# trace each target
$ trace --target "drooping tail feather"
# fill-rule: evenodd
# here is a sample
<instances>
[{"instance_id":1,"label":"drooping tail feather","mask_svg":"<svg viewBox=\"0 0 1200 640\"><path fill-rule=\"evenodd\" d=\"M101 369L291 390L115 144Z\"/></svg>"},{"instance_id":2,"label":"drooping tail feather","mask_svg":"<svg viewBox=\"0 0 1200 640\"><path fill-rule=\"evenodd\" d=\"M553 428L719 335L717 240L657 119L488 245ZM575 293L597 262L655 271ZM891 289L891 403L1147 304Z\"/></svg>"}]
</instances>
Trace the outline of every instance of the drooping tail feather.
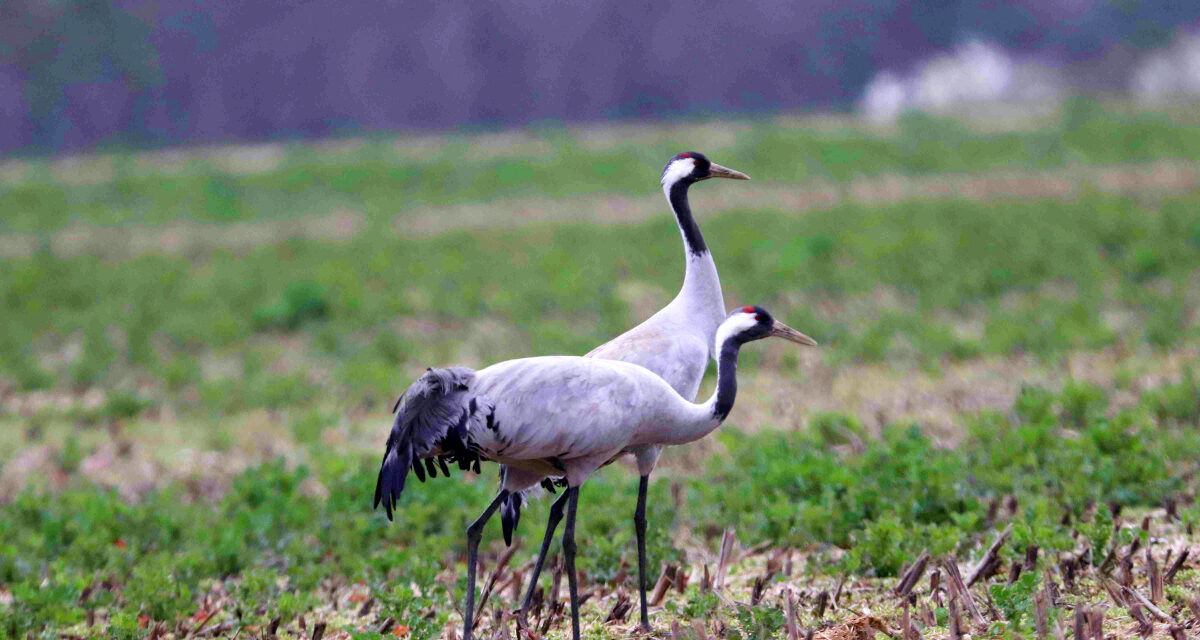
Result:
<instances>
[{"instance_id":1,"label":"drooping tail feather","mask_svg":"<svg viewBox=\"0 0 1200 640\"><path fill-rule=\"evenodd\" d=\"M511 547L513 534L519 522L521 508L524 501L523 492L511 492L506 501L501 504L501 517L503 537L506 545Z\"/></svg>"},{"instance_id":2,"label":"drooping tail feather","mask_svg":"<svg viewBox=\"0 0 1200 640\"><path fill-rule=\"evenodd\" d=\"M529 503L531 495L536 495L537 487L511 492L506 502L501 504L501 513L502 531L506 545L511 546L512 538L519 524L521 510L523 505ZM556 494L556 487L567 487L566 478L543 478L540 482L540 487L551 494ZM500 485L504 486L504 477L502 476Z\"/></svg>"},{"instance_id":3,"label":"drooping tail feather","mask_svg":"<svg viewBox=\"0 0 1200 640\"><path fill-rule=\"evenodd\" d=\"M390 436L380 470L374 496L373 508L378 508L382 499L389 522L393 517L392 513L394 509L398 498L404 488L408 470L412 464L412 449L411 442L395 443Z\"/></svg>"},{"instance_id":4,"label":"drooping tail feather","mask_svg":"<svg viewBox=\"0 0 1200 640\"><path fill-rule=\"evenodd\" d=\"M474 371L463 366L443 369L430 369L409 387L397 403L395 410L396 415L387 442L374 496L374 507L384 504L387 516L391 521L397 501L403 491L410 468L422 483L427 475L436 478L439 465L444 475L449 476L447 461L457 460L461 468L466 469L473 463L478 470L479 459L470 442L470 433L475 415L483 410L490 415L490 403L471 394L470 387L474 379Z\"/></svg>"}]
</instances>

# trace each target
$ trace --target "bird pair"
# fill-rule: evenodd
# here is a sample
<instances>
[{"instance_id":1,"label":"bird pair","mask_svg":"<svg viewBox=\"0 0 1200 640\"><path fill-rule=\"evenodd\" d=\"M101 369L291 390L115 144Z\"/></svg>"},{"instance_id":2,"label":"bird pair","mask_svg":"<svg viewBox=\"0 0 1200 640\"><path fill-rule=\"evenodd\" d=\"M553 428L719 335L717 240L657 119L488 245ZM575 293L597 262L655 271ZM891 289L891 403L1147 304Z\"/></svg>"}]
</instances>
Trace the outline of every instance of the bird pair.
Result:
<instances>
[{"instance_id":1,"label":"bird pair","mask_svg":"<svg viewBox=\"0 0 1200 640\"><path fill-rule=\"evenodd\" d=\"M566 516L562 545L571 603L573 638L580 638L574 531L580 487L595 470L628 453L635 457L640 478L634 521L637 540L641 625L649 630L645 539L647 482L663 447L696 441L716 429L731 412L736 394L736 365L739 349L748 342L774 336L809 347L817 344L811 338L775 320L762 307L746 306L726 315L716 266L688 204L688 189L694 183L711 178L750 179L744 174L713 163L699 153L687 152L672 157L661 175L661 184L683 237L686 263L682 290L669 304L640 325L582 357L552 356L508 360L477 371L462 367L428 370L399 399L373 499L376 507L382 502L390 520L411 468L422 480L426 472L436 476L436 463L448 476L448 461L478 471L480 460L501 463L501 491L467 531L468 576L464 610L464 640L472 635L478 546L485 523L500 509L505 539L510 544L527 491L542 483L565 482L566 489L551 506L545 535L520 612L527 611L558 523ZM693 404L709 360L717 360L717 388L708 402Z\"/></svg>"}]
</instances>

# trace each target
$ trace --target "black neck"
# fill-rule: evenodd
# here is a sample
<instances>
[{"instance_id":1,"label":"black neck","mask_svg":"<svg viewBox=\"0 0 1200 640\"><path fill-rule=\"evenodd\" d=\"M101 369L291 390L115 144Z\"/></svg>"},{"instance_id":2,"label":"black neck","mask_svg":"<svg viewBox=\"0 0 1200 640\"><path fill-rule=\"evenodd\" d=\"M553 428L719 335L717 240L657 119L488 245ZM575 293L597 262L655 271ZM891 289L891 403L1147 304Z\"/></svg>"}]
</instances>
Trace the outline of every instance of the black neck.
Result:
<instances>
[{"instance_id":1,"label":"black neck","mask_svg":"<svg viewBox=\"0 0 1200 640\"><path fill-rule=\"evenodd\" d=\"M708 252L706 244L698 226L693 218L688 201L688 191L691 181L686 179L681 179L672 185L669 192L669 201L675 214L679 226L683 234L687 251L693 255L700 255Z\"/></svg>"},{"instance_id":2,"label":"black neck","mask_svg":"<svg viewBox=\"0 0 1200 640\"><path fill-rule=\"evenodd\" d=\"M737 392L736 368L740 344L735 340L727 340L722 344L718 362L718 374L716 400L713 411L715 419L722 422L728 415L732 409Z\"/></svg>"}]
</instances>

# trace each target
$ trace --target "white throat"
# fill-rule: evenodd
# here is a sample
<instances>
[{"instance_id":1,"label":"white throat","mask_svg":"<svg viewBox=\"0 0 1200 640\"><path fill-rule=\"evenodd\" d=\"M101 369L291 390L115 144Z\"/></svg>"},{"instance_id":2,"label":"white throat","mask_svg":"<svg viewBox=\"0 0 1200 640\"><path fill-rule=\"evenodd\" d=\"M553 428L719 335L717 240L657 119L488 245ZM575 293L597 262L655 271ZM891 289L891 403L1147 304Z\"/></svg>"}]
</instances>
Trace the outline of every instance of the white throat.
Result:
<instances>
[{"instance_id":1,"label":"white throat","mask_svg":"<svg viewBox=\"0 0 1200 640\"><path fill-rule=\"evenodd\" d=\"M692 158L681 158L672 162L667 166L662 175L661 184L665 195L670 199L670 190L672 186L693 172L695 168L695 160Z\"/></svg>"}]
</instances>

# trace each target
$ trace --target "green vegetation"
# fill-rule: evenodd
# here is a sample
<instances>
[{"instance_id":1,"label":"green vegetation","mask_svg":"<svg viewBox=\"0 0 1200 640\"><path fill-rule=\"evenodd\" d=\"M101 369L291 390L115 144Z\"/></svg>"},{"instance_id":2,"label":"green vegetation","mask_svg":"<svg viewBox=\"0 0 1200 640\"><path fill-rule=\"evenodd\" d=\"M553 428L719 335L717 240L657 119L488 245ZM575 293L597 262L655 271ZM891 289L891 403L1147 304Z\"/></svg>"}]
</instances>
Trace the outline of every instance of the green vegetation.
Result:
<instances>
[{"instance_id":1,"label":"green vegetation","mask_svg":"<svg viewBox=\"0 0 1200 640\"><path fill-rule=\"evenodd\" d=\"M675 293L682 271L680 240L668 213L628 226L542 223L412 238L396 234L410 210L437 217L443 205L535 195L648 194L666 156L689 146L771 182L1065 167L1200 157L1200 130L1151 114L1118 114L1085 102L1070 102L1054 126L1031 131L982 132L957 121L912 115L886 135L850 126L820 130L772 121L737 125L733 135L710 126L619 134L546 130L507 139L453 137L420 149L381 140L346 146L184 152L164 169L130 153L83 159L74 177L52 162L29 162L20 181L0 186L0 234L30 233L42 249L0 262L0 490L0 581L0 637L177 637L203 623L217 635L310 637L316 621L329 623L327 637L374 637L390 617L394 636L437 637L452 623L464 587L463 530L495 490L491 476L410 485L394 525L368 508L387 410L412 373L439 363L476 365L533 353L581 353L628 328ZM1004 571L1034 546L1044 554L1039 566L974 587L988 602L989 637L1034 637L1033 597L1052 582L1064 593L1048 615L1067 625L1067 607L1100 605L1104 558L1137 540L1159 555L1194 542L1200 383L1184 361L1199 345L1200 193L1100 188L1084 182L1073 199L944 199L865 203L846 195L833 206L804 211L750 204L699 213L731 304L760 303L822 343L820 351L747 353L742 407L716 439L668 455L651 489L650 561L693 569L689 586L666 595L658 625L697 618L722 637L778 637L785 622L781 556L739 558L724 596L700 588L702 566L714 569L723 530L734 530L742 546L793 550L803 626L848 624L850 607L818 617L815 596L846 578L870 589L845 590L895 627L897 599L882 594L922 551L973 566L1000 529L1012 527L1000 557ZM636 483L617 465L588 481L578 524L589 633L620 636L598 622L633 589L631 542ZM290 225L341 210L361 211L366 225L342 236L251 240L235 248L160 250L104 258L59 250L70 235L198 221L202 233L239 233L266 219ZM881 375L958 388L950 373L984 367L1009 388L982 401L911 387L942 399L937 416L879 405L809 407L788 394L850 383L869 401ZM537 500L525 511L514 568L530 560L549 501ZM1191 561L1158 603L1181 617L1200 577ZM486 534L485 581L503 552L496 523ZM513 606L512 591L500 582L482 624ZM1035 383L1011 372L1014 361L1050 373ZM935 598L931 635L941 636L949 610ZM1074 586L1066 584L1063 563L1079 562ZM1136 528L1144 514L1152 517L1152 535Z\"/></svg>"},{"instance_id":2,"label":"green vegetation","mask_svg":"<svg viewBox=\"0 0 1200 640\"><path fill-rule=\"evenodd\" d=\"M809 122L750 121L727 133L726 125L692 128L680 126L669 135L651 130L623 138L613 134L549 128L480 145L472 136L448 136L431 147L426 139L413 141L411 147L390 138L317 150L295 143L276 156L271 150L192 157L184 161L170 157L140 162L135 154L115 154L101 158L100 180L77 175L90 170L88 165L65 169L67 185L44 163L32 163L22 182L0 189L0 231L43 232L79 222L101 225L154 225L181 219L212 223L288 218L346 208L363 212L371 219L388 223L393 215L412 208L536 194L556 197L605 192L644 193L671 154L694 147L762 180L793 183L814 179L839 181L884 174L923 175L1002 168L1042 169L1080 164L1107 164L1165 159L1200 160L1200 131L1153 113L1120 114L1083 100L1068 102L1055 126L1026 131L980 132L954 119L912 114L900 119L898 131L886 135L848 123L829 130L814 130Z\"/></svg>"},{"instance_id":3,"label":"green vegetation","mask_svg":"<svg viewBox=\"0 0 1200 640\"><path fill-rule=\"evenodd\" d=\"M176 409L213 416L318 397L316 379L346 405L383 403L398 390L396 370L457 361L474 364L522 354L583 352L641 319L617 285L629 279L646 285L663 301L679 284L678 238L668 214L628 228L546 223L509 230L455 232L427 239L399 238L389 226L395 213L414 207L534 193L554 196L602 191L644 193L666 157L683 141L663 135L611 139L603 150L588 149L565 133L545 131L501 158L465 137L413 156L382 140L338 152L291 147L272 169L246 175L224 173L197 155L170 178L146 172L133 157L107 157L115 173L93 187L57 184L47 165L26 170L27 180L0 188L6 228L48 235L73 220L102 224L155 224L178 218L224 222L324 213L346 206L367 213L368 229L345 241L297 240L262 244L243 253L220 249L200 254L145 254L119 260L58 256L48 249L0 263L0 381L24 390L103 388L151 408L172 396ZM1195 273L1200 263L1200 194L1150 198L1086 191L1075 201L906 201L888 204L845 203L801 214L774 208L701 212L731 302L764 303L824 343L828 362L884 361L936 370L941 362L990 354L1031 353L1047 360L1076 350L1107 347L1171 349L1195 341ZM823 131L763 122L739 128L730 147L710 151L723 162L778 181L818 176L839 180L886 172L922 173L1168 158L1200 159L1200 131L1152 114L1117 115L1086 102L1070 102L1057 128L981 134L954 120L911 115L891 137L850 129ZM682 139L708 131L681 129Z\"/></svg>"},{"instance_id":4,"label":"green vegetation","mask_svg":"<svg viewBox=\"0 0 1200 640\"><path fill-rule=\"evenodd\" d=\"M344 245L301 239L262 247L241 255L218 251L196 260L181 256L147 255L110 263L91 257L57 258L47 253L0 262L0 361L11 382L22 389L95 387L127 391L132 379L153 380L138 391L151 406L192 389L181 409L220 414L318 399L314 379L328 377L346 403L386 402L402 384L396 372L432 364L461 362L464 338L478 346L464 357L474 364L532 353L582 353L637 321L616 285L629 274L667 294L678 286L681 266L677 234L668 215L637 226L555 225L518 230L459 232L423 240L368 234ZM1193 276L1200 266L1200 195L1173 196L1150 208L1126 197L1092 194L1076 202L909 202L877 206L847 204L797 217L780 210L729 212L705 220L730 301L762 303L828 346L822 351L830 361L912 361L925 366L987 354L1031 353L1044 358L1108 346L1169 348L1195 340ZM232 367L203 366L215 359L232 360ZM283 351L282 335L302 346Z\"/></svg>"},{"instance_id":5,"label":"green vegetation","mask_svg":"<svg viewBox=\"0 0 1200 640\"><path fill-rule=\"evenodd\" d=\"M1200 410L1163 416L1162 398L1196 390L1191 380L1144 395L1137 405L1111 414L1103 392L1080 384L1056 394L1027 388L1009 414L974 415L968 437L955 448L939 448L915 424L889 426L860 452L838 451L825 432L766 431L752 436L728 429L719 436L728 453L712 458L703 474L673 479L687 496L683 504L672 501L668 479L652 483L650 541L651 565L683 558L676 530L710 531L705 546L716 547L722 527L734 527L746 545L768 542L782 548L817 544L821 555L847 549L841 560L808 564L815 571L891 576L925 549L937 555L976 553L962 540L982 540L993 525L987 509L1002 496L1014 495L1017 511L999 517L1014 526L1014 545L1004 554L1018 559L1026 546L1037 545L1045 553L1076 551L1084 544L1096 565L1104 558L1113 528L1109 507L1154 507L1179 494L1199 466L1193 453L1200 444ZM0 630L14 637L47 629L80 629L88 609L104 609L115 634L138 635L137 617L173 624L196 614L205 593L229 593L220 622L240 614L239 625L262 625L279 616L287 627L328 598L330 585L362 583L381 602L376 617L419 621L414 629L436 636L462 591L461 532L494 491L492 480L414 482L402 499L397 523L391 525L369 506L376 457L333 456L319 458L319 469L290 468L278 460L245 471L218 502L195 501L186 486L165 486L130 504L114 493L80 483L53 497L28 489L0 508L0 580L15 596ZM581 568L593 583L611 581L630 554L635 485L625 470L609 470L588 483L580 518ZM995 587L996 601L1015 631L1029 629L1027 582ZM671 607L707 617L717 615L694 585ZM774 607L737 613L743 630L783 617ZM530 507L523 534L533 550L548 500ZM443 564L461 578L453 589L436 578ZM353 629L351 612L323 614ZM493 550L499 546L498 523L485 534ZM1085 513L1092 500L1103 504L1094 522ZM1128 544L1129 533L1120 528L1112 544ZM1081 392L1090 398L1083 413L1076 411ZM429 606L440 613L426 621L420 617Z\"/></svg>"}]
</instances>

